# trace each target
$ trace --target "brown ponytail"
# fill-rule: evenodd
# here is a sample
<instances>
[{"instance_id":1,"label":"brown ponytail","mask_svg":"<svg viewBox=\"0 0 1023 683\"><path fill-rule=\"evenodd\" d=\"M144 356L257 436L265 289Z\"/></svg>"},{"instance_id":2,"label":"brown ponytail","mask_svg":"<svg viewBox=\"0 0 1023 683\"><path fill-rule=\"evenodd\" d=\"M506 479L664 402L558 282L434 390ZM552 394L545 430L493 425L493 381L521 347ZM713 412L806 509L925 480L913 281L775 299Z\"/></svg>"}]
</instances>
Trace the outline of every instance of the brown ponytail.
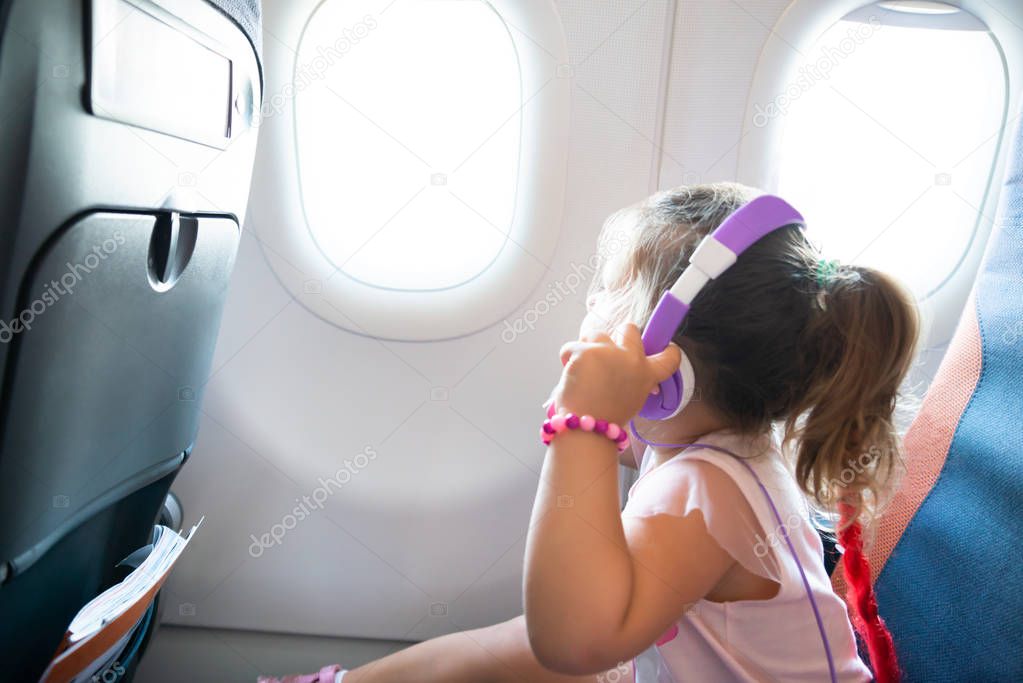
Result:
<instances>
[{"instance_id":1,"label":"brown ponytail","mask_svg":"<svg viewBox=\"0 0 1023 683\"><path fill-rule=\"evenodd\" d=\"M900 466L899 438L892 420L899 388L912 362L918 330L917 316L908 296L897 283L881 272L866 267L842 266L819 282L816 308L808 321L800 343L800 355L808 382L785 422L786 443L795 444L795 475L802 488L827 509L836 510L839 502L854 506L856 516L871 517L883 501L887 483Z\"/></svg>"}]
</instances>

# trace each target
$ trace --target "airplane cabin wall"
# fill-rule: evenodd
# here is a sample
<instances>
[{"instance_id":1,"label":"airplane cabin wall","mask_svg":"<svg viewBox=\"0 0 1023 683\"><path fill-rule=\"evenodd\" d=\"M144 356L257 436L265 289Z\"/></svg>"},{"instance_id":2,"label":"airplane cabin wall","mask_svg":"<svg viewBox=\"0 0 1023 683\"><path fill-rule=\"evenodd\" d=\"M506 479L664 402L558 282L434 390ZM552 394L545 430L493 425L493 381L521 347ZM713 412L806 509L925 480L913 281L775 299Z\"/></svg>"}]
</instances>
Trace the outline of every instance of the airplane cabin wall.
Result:
<instances>
[{"instance_id":1,"label":"airplane cabin wall","mask_svg":"<svg viewBox=\"0 0 1023 683\"><path fill-rule=\"evenodd\" d=\"M575 336L582 313L598 228L610 212L641 199L660 186L736 178L749 89L764 42L788 4L787 0L700 1L632 0L610 3L562 0L556 3L564 25L572 68L570 143L563 222L556 252L545 279L507 321L534 321L512 336L503 323L463 338L430 343L382 342L331 326L294 301L268 265L259 240L260 216L250 211L229 296L196 448L175 484L190 523L205 513L206 522L170 580L164 619L177 624L329 635L416 639L493 623L519 614L525 534L543 455L537 435L541 406L559 375L558 347ZM356 473L330 489L322 506L297 519L294 511L349 459ZM252 540L277 528L281 542L263 547ZM265 37L273 42L273 11L269 11ZM266 2L278 11L285 0Z\"/></svg>"}]
</instances>

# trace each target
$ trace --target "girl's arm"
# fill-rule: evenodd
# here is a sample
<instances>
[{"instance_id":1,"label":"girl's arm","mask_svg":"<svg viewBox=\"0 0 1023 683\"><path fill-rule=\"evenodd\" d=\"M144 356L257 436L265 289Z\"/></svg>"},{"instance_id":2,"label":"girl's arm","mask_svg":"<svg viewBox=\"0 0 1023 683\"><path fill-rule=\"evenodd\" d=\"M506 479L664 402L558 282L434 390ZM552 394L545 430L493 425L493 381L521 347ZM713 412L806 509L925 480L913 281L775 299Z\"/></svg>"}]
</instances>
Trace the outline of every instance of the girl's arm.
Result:
<instances>
[{"instance_id":1,"label":"girl's arm","mask_svg":"<svg viewBox=\"0 0 1023 683\"><path fill-rule=\"evenodd\" d=\"M621 519L617 483L617 448L607 437L590 432L568 430L557 434L547 451L527 540L524 586L525 616L530 643L540 663L557 672L580 675L600 672L631 658L650 646L689 606L709 593L735 561L708 534L698 511L683 518L665 515ZM620 347L604 335L563 347L568 358L557 395L557 405L563 410L604 417L622 424L638 410L651 388L678 365L677 347L648 358L643 354L638 329L629 324Z\"/></svg>"}]
</instances>

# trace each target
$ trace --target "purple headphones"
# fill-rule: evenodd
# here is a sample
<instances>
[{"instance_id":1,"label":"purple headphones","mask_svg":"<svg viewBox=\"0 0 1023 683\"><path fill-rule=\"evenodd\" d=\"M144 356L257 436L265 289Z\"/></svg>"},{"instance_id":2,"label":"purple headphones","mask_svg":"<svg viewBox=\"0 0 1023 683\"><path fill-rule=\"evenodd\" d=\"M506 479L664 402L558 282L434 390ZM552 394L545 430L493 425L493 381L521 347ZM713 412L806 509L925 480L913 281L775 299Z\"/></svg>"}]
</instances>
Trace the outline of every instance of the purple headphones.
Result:
<instances>
[{"instance_id":1,"label":"purple headphones","mask_svg":"<svg viewBox=\"0 0 1023 683\"><path fill-rule=\"evenodd\" d=\"M688 265L673 286L662 295L642 335L644 351L648 357L666 348L687 314L694 298L710 280L718 277L733 264L742 253L758 240L777 229L793 225L805 226L805 220L792 206L777 196L763 195L752 200L735 211L711 234L703 239L690 257ZM695 386L695 376L691 362L683 351L679 370L659 385L659 394L650 394L640 412L641 417L651 420L665 420L677 415L691 400Z\"/></svg>"}]
</instances>

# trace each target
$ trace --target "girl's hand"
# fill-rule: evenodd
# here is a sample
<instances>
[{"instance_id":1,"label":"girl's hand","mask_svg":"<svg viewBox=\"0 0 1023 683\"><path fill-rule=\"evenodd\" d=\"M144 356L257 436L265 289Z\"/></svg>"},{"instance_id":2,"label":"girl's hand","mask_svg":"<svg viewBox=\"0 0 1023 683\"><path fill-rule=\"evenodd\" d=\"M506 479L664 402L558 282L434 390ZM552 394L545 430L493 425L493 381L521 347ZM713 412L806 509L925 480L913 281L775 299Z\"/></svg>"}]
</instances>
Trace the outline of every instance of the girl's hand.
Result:
<instances>
[{"instance_id":1,"label":"girl's hand","mask_svg":"<svg viewBox=\"0 0 1023 683\"><path fill-rule=\"evenodd\" d=\"M648 357L644 353L640 331L634 323L628 323L620 329L619 343L603 332L592 335L584 335L580 340L565 343L560 350L563 372L552 397L559 410L613 421L623 426L641 409L650 393L679 367L681 352L678 346L672 343L660 353Z\"/></svg>"}]
</instances>

